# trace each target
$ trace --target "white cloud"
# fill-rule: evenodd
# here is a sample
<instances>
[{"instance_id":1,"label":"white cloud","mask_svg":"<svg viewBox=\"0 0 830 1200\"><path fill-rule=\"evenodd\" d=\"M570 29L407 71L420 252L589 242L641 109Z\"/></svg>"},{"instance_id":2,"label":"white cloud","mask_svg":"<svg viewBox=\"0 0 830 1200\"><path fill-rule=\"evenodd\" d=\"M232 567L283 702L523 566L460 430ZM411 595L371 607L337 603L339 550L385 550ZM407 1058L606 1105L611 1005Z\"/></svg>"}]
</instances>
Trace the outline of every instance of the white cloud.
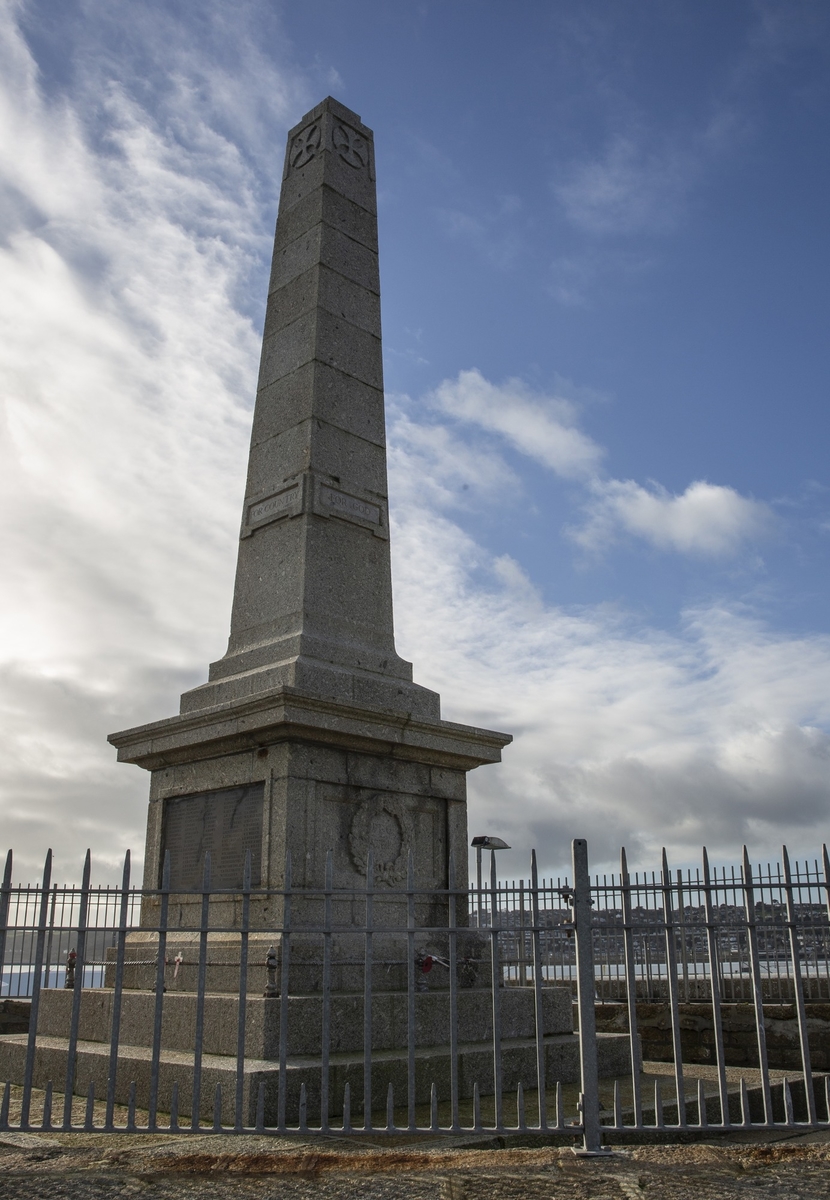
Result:
<instances>
[{"instance_id":1,"label":"white cloud","mask_svg":"<svg viewBox=\"0 0 830 1200\"><path fill-rule=\"evenodd\" d=\"M515 850L500 861L507 873L526 874L529 850L535 844L546 867L560 868L567 863L570 838L587 835L593 862L611 863L624 843L638 865L655 866L663 844L675 861L690 861L705 842L715 854L734 862L744 841L756 852L770 855L783 840L803 854L826 838L830 798L830 637L778 634L739 610L711 606L686 614L682 630L674 636L640 625L623 613L600 606L570 612L544 602L516 563L492 555L429 506L400 509L394 528L396 619L400 652L414 659L417 680L440 691L446 718L507 731L516 737L499 766L479 769L470 775L470 830L503 835Z\"/></svg>"},{"instance_id":2,"label":"white cloud","mask_svg":"<svg viewBox=\"0 0 830 1200\"><path fill-rule=\"evenodd\" d=\"M517 378L500 385L490 383L477 369L461 370L456 380L444 380L429 398L442 412L500 434L517 449L566 478L586 478L596 473L603 450L576 427L577 410L570 400L534 392Z\"/></svg>"},{"instance_id":3,"label":"white cloud","mask_svg":"<svg viewBox=\"0 0 830 1200\"><path fill-rule=\"evenodd\" d=\"M148 776L116 764L106 733L175 711L179 695L224 648L215 631L226 628L250 419L244 400L253 395L259 338L237 302L270 240L276 180L263 175L226 129L267 125L273 140L306 101L295 84L262 58L240 21L224 42L249 68L234 86L217 70L198 79L187 29L159 10L151 29L154 61L168 88L148 93L126 68L113 84L106 53L74 61L78 76L72 97L47 98L39 89L37 68L15 22L16 6L0 10L0 275L0 396L0 555L5 567L0 600L0 711L3 715L3 772L0 784L5 834L20 853L20 870L34 877L47 842L60 829L58 871L75 874L87 843L109 868L128 845L141 853ZM152 13L136 5L133 49ZM138 97L150 93L159 106L151 112ZM275 155L267 156L268 170L280 170Z\"/></svg>"},{"instance_id":4,"label":"white cloud","mask_svg":"<svg viewBox=\"0 0 830 1200\"><path fill-rule=\"evenodd\" d=\"M588 518L584 525L570 531L574 540L587 549L597 551L618 538L620 530L639 537L660 549L705 556L723 556L735 553L748 541L764 535L772 527L772 513L766 504L742 496L731 487L711 484L701 480L691 483L681 495L673 495L656 483L648 489L630 480L597 481L591 485L592 496L587 505Z\"/></svg>"},{"instance_id":5,"label":"white cloud","mask_svg":"<svg viewBox=\"0 0 830 1200\"><path fill-rule=\"evenodd\" d=\"M668 229L674 224L687 189L696 172L696 157L673 145L660 150L644 148L642 136L618 135L612 139L601 155L573 165L567 175L554 186L554 193L569 220L580 229L592 234L658 232Z\"/></svg>"},{"instance_id":6,"label":"white cloud","mask_svg":"<svg viewBox=\"0 0 830 1200\"><path fill-rule=\"evenodd\" d=\"M631 480L606 479L599 473L604 450L578 428L579 405L569 398L535 392L517 378L493 385L476 369L461 371L455 380L444 380L426 399L437 411L502 437L515 449L565 478L586 486L585 521L567 532L583 548L598 554L626 534L638 537L658 548L686 554L720 557L736 553L747 543L767 535L775 524L768 505L741 495L733 488L700 480L691 483L681 495L672 495L656 482L649 489ZM439 440L450 436L439 427L414 426L418 437ZM468 476L472 474L469 459L470 450L454 451ZM491 475L495 456L488 449ZM413 432L408 429L404 440L412 442Z\"/></svg>"},{"instance_id":7,"label":"white cloud","mask_svg":"<svg viewBox=\"0 0 830 1200\"><path fill-rule=\"evenodd\" d=\"M460 438L444 424L417 421L412 411L414 407L407 396L386 396L387 421L391 433L388 451L389 470L394 471L399 482L399 503L428 503L437 509L478 507L489 502L501 501L511 493L516 494L522 489L519 479L496 450Z\"/></svg>"},{"instance_id":8,"label":"white cloud","mask_svg":"<svg viewBox=\"0 0 830 1200\"><path fill-rule=\"evenodd\" d=\"M178 696L222 650L215 633L227 625L249 416L239 398L252 395L258 342L240 296L269 239L275 186L245 149L267 126L271 143L308 99L234 28L224 31L244 63L239 75L201 74L184 30L169 17L153 44L167 88L163 116L145 109L128 78L113 86L90 55L74 98L45 99L32 58L6 6L0 19L0 175L3 180L0 319L10 334L0 341L0 521L0 557L4 565L0 691L3 829L20 854L19 874L35 877L44 847L59 834L58 878L76 876L86 845L112 874L126 845L141 852L147 775L116 764L106 733L175 711ZM739 614L712 608L690 614L682 634L664 635L603 607L571 613L546 604L513 558L489 553L450 518L454 510L514 495L521 485L490 434L589 491L613 536L621 530L691 551L718 548L749 527L743 499L726 487L688 502L614 480L597 489L602 449L579 429L577 403L467 371L437 389L428 421L402 401L390 429L397 619L401 650L415 659L418 681L441 689L447 716L514 732L503 766L473 773L471 822L503 833L525 851L536 842L547 864L561 862L568 838L587 832L596 862L626 840L651 857L663 840L680 856L705 839L733 857L743 837L766 849L781 836L804 847L822 836L827 816L829 639L780 636ZM482 430L478 438L458 437L449 417Z\"/></svg>"}]
</instances>

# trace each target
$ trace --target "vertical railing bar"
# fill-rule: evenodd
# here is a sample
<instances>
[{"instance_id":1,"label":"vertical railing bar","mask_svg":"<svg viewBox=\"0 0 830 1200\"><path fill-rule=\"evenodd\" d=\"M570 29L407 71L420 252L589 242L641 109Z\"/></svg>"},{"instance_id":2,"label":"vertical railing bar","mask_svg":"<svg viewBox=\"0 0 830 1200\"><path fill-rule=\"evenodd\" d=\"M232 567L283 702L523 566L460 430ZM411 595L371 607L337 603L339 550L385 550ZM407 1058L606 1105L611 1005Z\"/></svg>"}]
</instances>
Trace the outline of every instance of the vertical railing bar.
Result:
<instances>
[{"instance_id":1,"label":"vertical railing bar","mask_svg":"<svg viewBox=\"0 0 830 1200\"><path fill-rule=\"evenodd\" d=\"M546 1072L544 1034L545 1034L543 985L543 965L539 910L539 884L536 851L531 849L531 909L533 950L534 1006L536 1068L539 1130L548 1129L546 1098Z\"/></svg>"},{"instance_id":2,"label":"vertical railing bar","mask_svg":"<svg viewBox=\"0 0 830 1200\"><path fill-rule=\"evenodd\" d=\"M2 885L0 885L0 992L2 992L2 983L5 966L7 937L9 922L9 915L11 896L11 882L13 867L13 850L8 850L6 858ZM10 971L8 993L11 998L11 973Z\"/></svg>"},{"instance_id":3,"label":"vertical railing bar","mask_svg":"<svg viewBox=\"0 0 830 1200\"><path fill-rule=\"evenodd\" d=\"M603 1152L599 1105L597 1041L596 1031L592 904L586 839L573 839L572 846L573 874L573 916L577 963L577 999L579 1019L580 1080L583 1153L594 1154Z\"/></svg>"},{"instance_id":4,"label":"vertical railing bar","mask_svg":"<svg viewBox=\"0 0 830 1200\"><path fill-rule=\"evenodd\" d=\"M46 856L40 894L40 909L37 930L33 982L29 1022L29 1027L21 1108L20 1129L26 1131L29 1127L29 1119L36 1047L37 1028L40 998L47 913L51 881L52 859L52 852L49 848Z\"/></svg>"},{"instance_id":5,"label":"vertical railing bar","mask_svg":"<svg viewBox=\"0 0 830 1200\"><path fill-rule=\"evenodd\" d=\"M690 1000L689 989L688 956L683 884L682 872L679 868L677 874L678 910L678 918L683 980L684 1000L687 1004Z\"/></svg>"},{"instance_id":6,"label":"vertical railing bar","mask_svg":"<svg viewBox=\"0 0 830 1200\"><path fill-rule=\"evenodd\" d=\"M407 1122L409 1131L414 1132L416 1128L415 1113L416 1079L416 1055L415 970L415 908L414 879L414 855L410 846L407 861L407 1092Z\"/></svg>"},{"instance_id":7,"label":"vertical railing bar","mask_svg":"<svg viewBox=\"0 0 830 1200\"><path fill-rule=\"evenodd\" d=\"M153 1037L152 1047L148 1120L148 1132L157 1132L157 1116L163 1010L165 984L166 951L169 914L170 882L170 852L166 849L164 857L162 871L161 901L159 916L159 936L156 972ZM130 1086L134 1091L134 1083Z\"/></svg>"},{"instance_id":8,"label":"vertical railing bar","mask_svg":"<svg viewBox=\"0 0 830 1200\"><path fill-rule=\"evenodd\" d=\"M449 983L449 1018L451 1131L459 1132L458 1029L457 928L457 906L456 881L454 855L450 853L448 863L448 918L449 922L448 941Z\"/></svg>"},{"instance_id":9,"label":"vertical railing bar","mask_svg":"<svg viewBox=\"0 0 830 1200\"><path fill-rule=\"evenodd\" d=\"M742 1123L745 1129L751 1126L749 1098L747 1088L746 1079L742 1076L740 1080L740 1100Z\"/></svg>"},{"instance_id":10,"label":"vertical railing bar","mask_svg":"<svg viewBox=\"0 0 830 1200\"><path fill-rule=\"evenodd\" d=\"M300 1088L298 1116L298 1130L303 1133L308 1133L307 1118L307 1090L306 1083L302 1081Z\"/></svg>"},{"instance_id":11,"label":"vertical railing bar","mask_svg":"<svg viewBox=\"0 0 830 1200\"><path fill-rule=\"evenodd\" d=\"M7 1131L9 1127L9 1116L11 1092L11 1084L10 1080L6 1080L3 1090L2 1102L0 1102L0 1130ZM47 1094L49 1094L49 1086L47 1083Z\"/></svg>"},{"instance_id":12,"label":"vertical railing bar","mask_svg":"<svg viewBox=\"0 0 830 1200\"><path fill-rule=\"evenodd\" d=\"M492 1019L493 1063L494 1073L494 1127L499 1131L503 1124L502 1070L501 994L501 971L499 953L500 914L498 904L498 891L495 850L491 850L490 877L490 931L491 955Z\"/></svg>"},{"instance_id":13,"label":"vertical railing bar","mask_svg":"<svg viewBox=\"0 0 830 1200\"><path fill-rule=\"evenodd\" d=\"M372 1127L372 1045L373 1035L372 1012L373 933L374 860L372 847L367 856L365 906L365 934L363 1024L363 1132L369 1132Z\"/></svg>"},{"instance_id":14,"label":"vertical railing bar","mask_svg":"<svg viewBox=\"0 0 830 1200\"><path fill-rule=\"evenodd\" d=\"M83 985L83 976L85 957L87 917L90 887L91 855L88 848L85 859L82 880L80 908L78 914L75 971L68 1043L62 1129L69 1132L72 1127L72 1102L74 1090L76 1066L76 1057Z\"/></svg>"},{"instance_id":15,"label":"vertical railing bar","mask_svg":"<svg viewBox=\"0 0 830 1200\"><path fill-rule=\"evenodd\" d=\"M264 1132L265 1091L265 1084L261 1080L258 1084L257 1093L256 1116L255 1131L260 1134Z\"/></svg>"},{"instance_id":16,"label":"vertical railing bar","mask_svg":"<svg viewBox=\"0 0 830 1200\"><path fill-rule=\"evenodd\" d=\"M323 1132L329 1132L329 1087L331 1024L331 944L333 865L332 850L326 854L325 874L324 911L322 999L321 1093L320 1126Z\"/></svg>"},{"instance_id":17,"label":"vertical railing bar","mask_svg":"<svg viewBox=\"0 0 830 1200\"><path fill-rule=\"evenodd\" d=\"M279 1040L278 1097L277 1130L284 1134L286 1127L286 1116L287 1054L290 940L290 927L292 911L292 863L290 849L286 849L284 868L283 927L281 938L281 971Z\"/></svg>"},{"instance_id":18,"label":"vertical railing bar","mask_svg":"<svg viewBox=\"0 0 830 1200\"><path fill-rule=\"evenodd\" d=\"M203 1053L204 1019L206 983L211 875L211 853L207 851L204 858L203 878L199 933L199 954L197 984L197 992L191 1118L191 1130L195 1132L200 1128L201 1120L202 1060Z\"/></svg>"},{"instance_id":19,"label":"vertical railing bar","mask_svg":"<svg viewBox=\"0 0 830 1200\"><path fill-rule=\"evenodd\" d=\"M350 1083L346 1082L344 1088L343 1107L342 1132L347 1134L352 1132L351 1115L351 1094Z\"/></svg>"},{"instance_id":20,"label":"vertical railing bar","mask_svg":"<svg viewBox=\"0 0 830 1200\"><path fill-rule=\"evenodd\" d=\"M729 1110L728 1092L726 1076L721 1007L721 983L718 940L712 898L712 885L708 852L704 846L702 853L702 859L704 886L704 898L708 953L710 969L711 1001L716 1051L716 1063L721 1113L721 1124L726 1128L731 1124ZM715 887L718 881L715 875Z\"/></svg>"},{"instance_id":21,"label":"vertical railing bar","mask_svg":"<svg viewBox=\"0 0 830 1200\"><path fill-rule=\"evenodd\" d=\"M90 1080L86 1100L86 1107L83 1128L85 1132L95 1132L94 1119L94 1080ZM70 1128L71 1126L71 1113L70 1115Z\"/></svg>"},{"instance_id":22,"label":"vertical railing bar","mask_svg":"<svg viewBox=\"0 0 830 1200\"><path fill-rule=\"evenodd\" d=\"M828 988L827 1000L830 1000L830 859L826 844L822 844L822 859L824 878L822 886L825 891L826 916L827 922L824 935L825 982ZM828 1108L828 1121L830 1121L830 1102Z\"/></svg>"},{"instance_id":23,"label":"vertical railing bar","mask_svg":"<svg viewBox=\"0 0 830 1200\"><path fill-rule=\"evenodd\" d=\"M115 1103L124 971L131 868L131 856L129 848L125 854L122 878L118 923L118 938L111 1012L110 1052L107 1082L107 1091L104 1129L108 1132L114 1131L114 1111Z\"/></svg>"},{"instance_id":24,"label":"vertical railing bar","mask_svg":"<svg viewBox=\"0 0 830 1200\"><path fill-rule=\"evenodd\" d=\"M518 945L518 957L519 983L523 988L527 983L526 938L525 940L526 921L525 879L520 879L519 904Z\"/></svg>"},{"instance_id":25,"label":"vertical railing bar","mask_svg":"<svg viewBox=\"0 0 830 1200\"><path fill-rule=\"evenodd\" d=\"M666 959L666 967L672 1026L672 1036L678 1128L686 1128L685 1100L677 980L677 975L672 895L672 885L665 848L662 849L662 880L661 884L665 933Z\"/></svg>"},{"instance_id":26,"label":"vertical railing bar","mask_svg":"<svg viewBox=\"0 0 830 1200\"><path fill-rule=\"evenodd\" d=\"M171 1089L170 1112L170 1132L175 1133L179 1132L179 1085L178 1080L174 1080Z\"/></svg>"},{"instance_id":27,"label":"vertical railing bar","mask_svg":"<svg viewBox=\"0 0 830 1200\"><path fill-rule=\"evenodd\" d=\"M252 869L252 853L249 847L245 853L243 868L243 889L240 940L240 961L236 1065L234 1129L240 1133L247 1123L243 1112L244 1098L247 1007L247 984L249 949L250 909Z\"/></svg>"},{"instance_id":28,"label":"vertical railing bar","mask_svg":"<svg viewBox=\"0 0 830 1200\"><path fill-rule=\"evenodd\" d=\"M44 960L45 974L45 987L50 988L50 980L52 956L52 950L54 939L55 919L58 891L58 885L53 883L51 898L49 928L46 943ZM59 938L58 962L56 972L55 987L60 986L59 975L59 967L61 955Z\"/></svg>"},{"instance_id":29,"label":"vertical railing bar","mask_svg":"<svg viewBox=\"0 0 830 1200\"><path fill-rule=\"evenodd\" d=\"M702 1079L698 1078L697 1083L698 1125L702 1128L708 1127L708 1117L706 1109L706 1101L704 1084Z\"/></svg>"},{"instance_id":30,"label":"vertical railing bar","mask_svg":"<svg viewBox=\"0 0 830 1200\"><path fill-rule=\"evenodd\" d=\"M52 1080L48 1080L46 1086L44 1097L43 1115L41 1125L44 1132L50 1132L53 1128L52 1117L53 1095L53 1084Z\"/></svg>"},{"instance_id":31,"label":"vertical railing bar","mask_svg":"<svg viewBox=\"0 0 830 1200\"><path fill-rule=\"evenodd\" d=\"M809 1045L809 1037L800 968L800 953L795 906L788 851L785 845L782 851L790 951L793 970L793 986L798 1024L808 1124L816 1125L816 1111Z\"/></svg>"},{"instance_id":32,"label":"vertical railing bar","mask_svg":"<svg viewBox=\"0 0 830 1200\"><path fill-rule=\"evenodd\" d=\"M635 1118L635 1128L642 1129L642 1102L640 1077L642 1069L641 1054L638 1030L637 1003L636 965L634 949L630 875L628 870L626 853L624 846L621 850L621 888L626 981L626 999L628 1016L632 1088L632 1100Z\"/></svg>"},{"instance_id":33,"label":"vertical railing bar","mask_svg":"<svg viewBox=\"0 0 830 1200\"><path fill-rule=\"evenodd\" d=\"M763 987L761 978L752 869L745 844L742 851L742 864L744 888L744 902L754 1011L756 1021L757 1041L764 1113L764 1123L768 1126L773 1125L773 1114L770 1085L763 1003Z\"/></svg>"}]
</instances>

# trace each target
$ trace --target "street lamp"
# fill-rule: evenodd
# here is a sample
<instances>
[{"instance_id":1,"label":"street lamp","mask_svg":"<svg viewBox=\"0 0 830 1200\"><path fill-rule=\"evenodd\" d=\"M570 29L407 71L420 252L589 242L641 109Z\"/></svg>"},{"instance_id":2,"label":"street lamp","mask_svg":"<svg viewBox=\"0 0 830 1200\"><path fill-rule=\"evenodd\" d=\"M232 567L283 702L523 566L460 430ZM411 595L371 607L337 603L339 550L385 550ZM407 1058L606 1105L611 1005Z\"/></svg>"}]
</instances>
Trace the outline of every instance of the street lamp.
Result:
<instances>
[{"instance_id":1,"label":"street lamp","mask_svg":"<svg viewBox=\"0 0 830 1200\"><path fill-rule=\"evenodd\" d=\"M482 908L481 904L482 896L482 850L486 848L492 851L511 848L503 839L493 836L475 836L470 845L476 849L477 893L478 927L481 928L481 920Z\"/></svg>"}]
</instances>

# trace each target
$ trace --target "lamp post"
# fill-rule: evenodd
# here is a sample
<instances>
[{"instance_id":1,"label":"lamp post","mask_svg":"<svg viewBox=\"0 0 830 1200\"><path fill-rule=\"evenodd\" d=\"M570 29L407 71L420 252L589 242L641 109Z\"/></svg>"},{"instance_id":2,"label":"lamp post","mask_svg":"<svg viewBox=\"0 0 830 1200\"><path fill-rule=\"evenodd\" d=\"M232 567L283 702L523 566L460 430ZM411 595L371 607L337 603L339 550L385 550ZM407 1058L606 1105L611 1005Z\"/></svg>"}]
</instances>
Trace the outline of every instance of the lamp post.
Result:
<instances>
[{"instance_id":1,"label":"lamp post","mask_svg":"<svg viewBox=\"0 0 830 1200\"><path fill-rule=\"evenodd\" d=\"M482 836L473 837L470 845L476 849L476 875L477 897L477 923L479 928L481 927L482 905L482 850L486 848L493 851L512 848L500 838L493 836Z\"/></svg>"}]
</instances>

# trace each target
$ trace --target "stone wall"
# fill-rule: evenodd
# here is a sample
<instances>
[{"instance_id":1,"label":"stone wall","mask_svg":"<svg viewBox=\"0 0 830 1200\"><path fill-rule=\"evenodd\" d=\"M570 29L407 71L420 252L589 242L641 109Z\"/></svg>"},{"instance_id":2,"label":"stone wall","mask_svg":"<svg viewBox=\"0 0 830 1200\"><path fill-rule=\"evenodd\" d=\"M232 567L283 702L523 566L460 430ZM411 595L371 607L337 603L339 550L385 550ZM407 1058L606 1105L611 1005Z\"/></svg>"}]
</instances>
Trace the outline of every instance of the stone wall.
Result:
<instances>
[{"instance_id":1,"label":"stone wall","mask_svg":"<svg viewBox=\"0 0 830 1200\"><path fill-rule=\"evenodd\" d=\"M31 1002L27 999L2 999L0 1003L0 1037L4 1034L28 1033Z\"/></svg>"},{"instance_id":2,"label":"stone wall","mask_svg":"<svg viewBox=\"0 0 830 1200\"><path fill-rule=\"evenodd\" d=\"M769 1067L777 1069L801 1069L800 1045L795 1004L764 1005L764 1019ZM754 1009L749 1003L731 1003L721 1005L726 1064L736 1066L758 1066L758 1056ZM711 1005L704 1003L685 1003L680 1005L681 1040L684 1063L715 1063L715 1040ZM668 1003L639 1003L636 1008L644 1060L672 1061L671 1017ZM806 1007L811 1063L815 1070L830 1070L830 1003L808 1003ZM601 1004L596 1007L597 1030L603 1032L628 1032L627 1007L623 1004Z\"/></svg>"}]
</instances>

